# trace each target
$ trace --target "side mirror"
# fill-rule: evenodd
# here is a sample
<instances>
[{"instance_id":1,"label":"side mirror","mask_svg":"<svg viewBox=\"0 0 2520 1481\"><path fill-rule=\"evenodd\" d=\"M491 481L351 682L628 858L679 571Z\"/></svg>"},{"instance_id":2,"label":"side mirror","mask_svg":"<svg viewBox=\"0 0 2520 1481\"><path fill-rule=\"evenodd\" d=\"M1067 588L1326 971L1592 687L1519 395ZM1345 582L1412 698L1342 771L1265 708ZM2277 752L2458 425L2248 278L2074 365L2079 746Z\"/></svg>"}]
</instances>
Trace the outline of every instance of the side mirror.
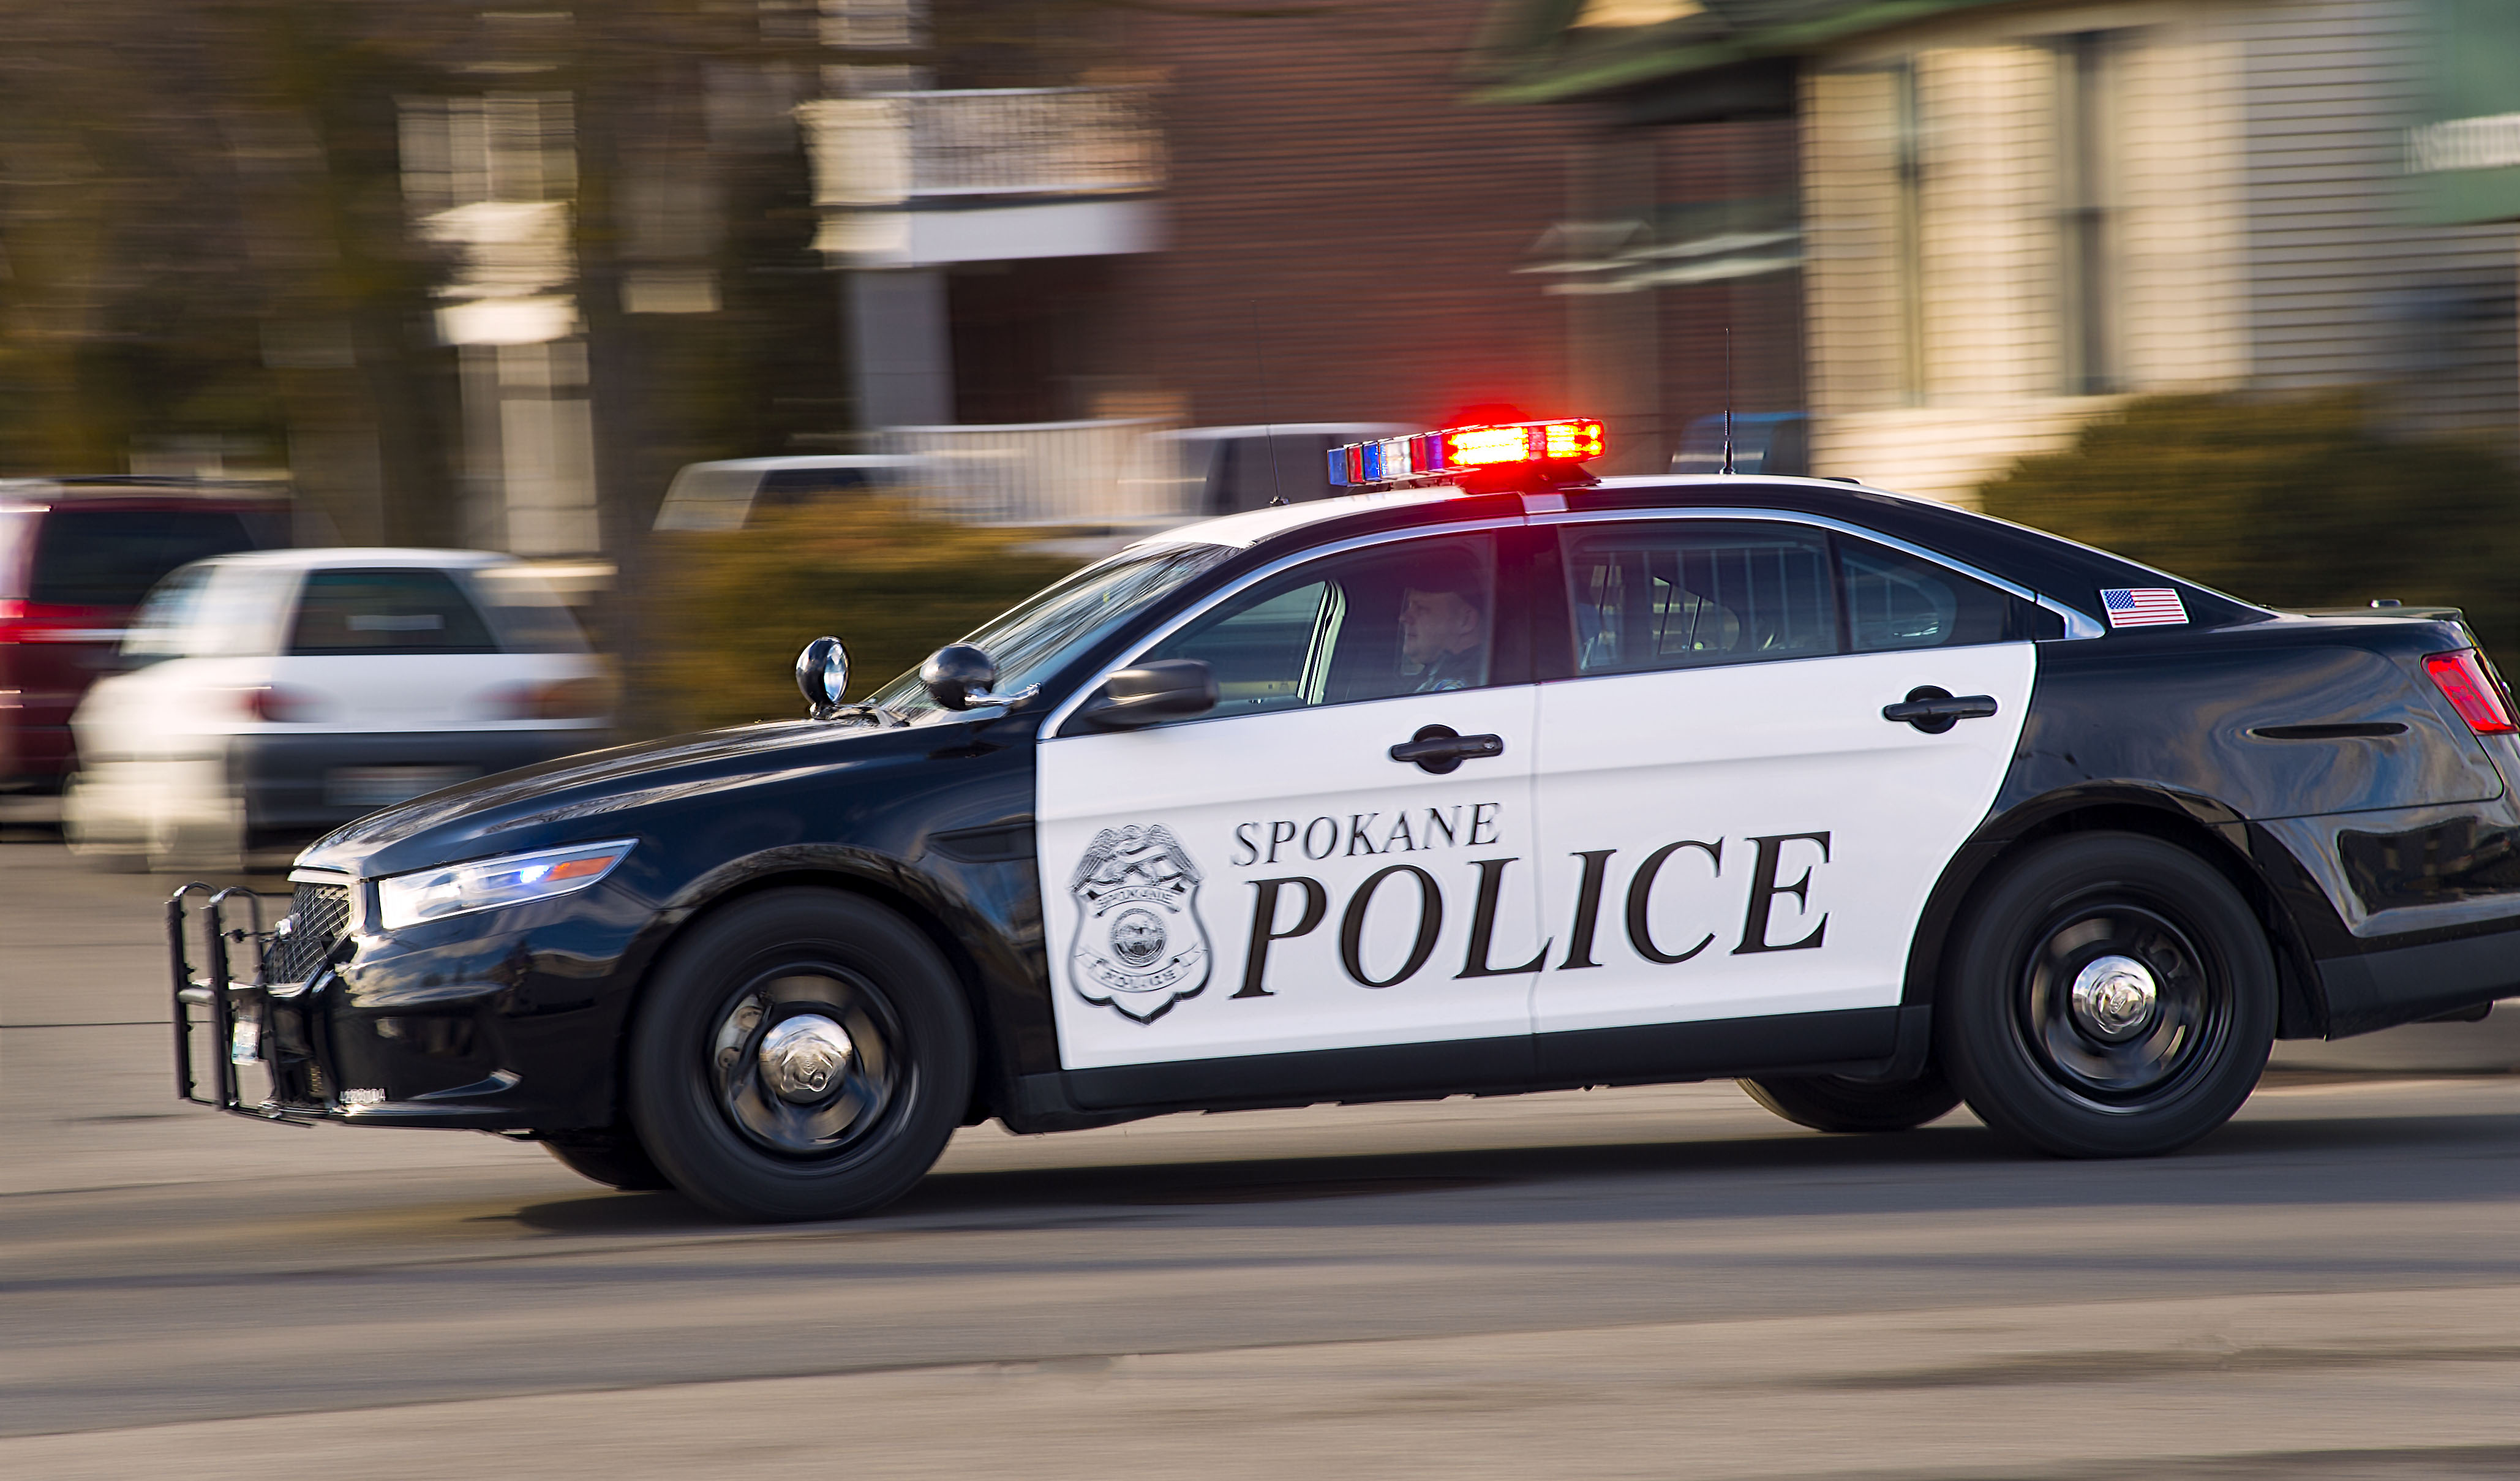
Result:
<instances>
[{"instance_id":1,"label":"side mirror","mask_svg":"<svg viewBox=\"0 0 2520 1481\"><path fill-rule=\"evenodd\" d=\"M1168 720L1190 718L1210 712L1219 701L1219 689L1210 665L1200 659L1155 660L1113 672L1077 712L1079 718L1099 727L1133 728Z\"/></svg>"},{"instance_id":2,"label":"side mirror","mask_svg":"<svg viewBox=\"0 0 2520 1481\"><path fill-rule=\"evenodd\" d=\"M999 677L994 659L983 650L968 645L952 645L935 651L920 669L921 682L937 703L948 710L962 711L980 706L1016 703L1040 692L1038 684L1007 695L994 692Z\"/></svg>"},{"instance_id":3,"label":"side mirror","mask_svg":"<svg viewBox=\"0 0 2520 1481\"><path fill-rule=\"evenodd\" d=\"M795 681L809 706L809 713L816 718L828 718L828 712L841 702L848 674L848 661L845 650L836 638L826 636L815 639L802 650L795 662Z\"/></svg>"}]
</instances>

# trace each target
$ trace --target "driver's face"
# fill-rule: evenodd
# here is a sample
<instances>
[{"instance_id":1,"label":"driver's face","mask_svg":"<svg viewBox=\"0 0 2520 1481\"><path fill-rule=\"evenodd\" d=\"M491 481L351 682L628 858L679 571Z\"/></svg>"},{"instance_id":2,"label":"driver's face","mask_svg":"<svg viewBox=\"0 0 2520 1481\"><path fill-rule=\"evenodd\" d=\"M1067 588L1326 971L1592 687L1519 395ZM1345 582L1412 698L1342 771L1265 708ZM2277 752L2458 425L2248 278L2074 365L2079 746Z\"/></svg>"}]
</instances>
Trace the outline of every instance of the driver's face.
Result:
<instances>
[{"instance_id":1,"label":"driver's face","mask_svg":"<svg viewBox=\"0 0 2520 1481\"><path fill-rule=\"evenodd\" d=\"M1424 666L1447 654L1462 652L1480 645L1482 622L1477 609L1456 592L1425 592L1408 589L1400 615L1403 655L1413 664Z\"/></svg>"}]
</instances>

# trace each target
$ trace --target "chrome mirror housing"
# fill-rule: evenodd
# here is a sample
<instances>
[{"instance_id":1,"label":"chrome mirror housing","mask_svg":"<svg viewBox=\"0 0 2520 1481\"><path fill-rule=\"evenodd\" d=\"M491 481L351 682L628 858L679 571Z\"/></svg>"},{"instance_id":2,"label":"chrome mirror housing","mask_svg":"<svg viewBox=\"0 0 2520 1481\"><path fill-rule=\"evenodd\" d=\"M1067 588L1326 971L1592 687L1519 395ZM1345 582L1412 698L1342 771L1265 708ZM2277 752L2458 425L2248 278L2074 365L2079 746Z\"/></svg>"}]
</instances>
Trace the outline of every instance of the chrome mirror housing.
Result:
<instances>
[{"instance_id":1,"label":"chrome mirror housing","mask_svg":"<svg viewBox=\"0 0 2520 1481\"><path fill-rule=\"evenodd\" d=\"M922 685L940 706L956 712L981 706L1013 703L1038 694L1038 684L1009 695L994 693L999 673L994 660L984 650L968 645L951 645L934 651L919 671Z\"/></svg>"},{"instance_id":2,"label":"chrome mirror housing","mask_svg":"<svg viewBox=\"0 0 2520 1481\"><path fill-rule=\"evenodd\" d=\"M836 638L826 636L815 639L800 651L795 663L795 679L814 718L828 718L843 697L848 674L848 661L845 649Z\"/></svg>"}]
</instances>

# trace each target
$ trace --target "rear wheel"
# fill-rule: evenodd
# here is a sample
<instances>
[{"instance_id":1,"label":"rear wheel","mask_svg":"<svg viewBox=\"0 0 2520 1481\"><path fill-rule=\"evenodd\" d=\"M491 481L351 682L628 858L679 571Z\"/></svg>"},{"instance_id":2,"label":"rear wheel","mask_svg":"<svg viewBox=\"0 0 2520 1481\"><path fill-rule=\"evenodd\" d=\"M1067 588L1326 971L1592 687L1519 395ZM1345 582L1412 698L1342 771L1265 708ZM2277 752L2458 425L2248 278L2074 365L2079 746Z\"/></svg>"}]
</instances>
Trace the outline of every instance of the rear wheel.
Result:
<instances>
[{"instance_id":1,"label":"rear wheel","mask_svg":"<svg viewBox=\"0 0 2520 1481\"><path fill-rule=\"evenodd\" d=\"M673 1186L721 1216L750 1220L825 1219L871 1211L902 1194L932 1165L967 1107L973 1074L973 1034L959 983L934 944L898 914L859 897L823 889L783 889L748 898L695 926L662 964L633 1029L628 1100L639 1140Z\"/></svg>"},{"instance_id":2,"label":"rear wheel","mask_svg":"<svg viewBox=\"0 0 2520 1481\"><path fill-rule=\"evenodd\" d=\"M1875 1133L1905 1131L1938 1119L1960 1103L1960 1094L1937 1068L1929 1067L1915 1079L1894 1082L1864 1081L1838 1076L1771 1077L1739 1080L1740 1087L1756 1102L1788 1121L1827 1133Z\"/></svg>"},{"instance_id":3,"label":"rear wheel","mask_svg":"<svg viewBox=\"0 0 2520 1481\"><path fill-rule=\"evenodd\" d=\"M2203 859L2161 839L2130 833L2086 833L2051 840L2010 862L1960 923L1936 1018L1939 1056L1973 1110L1992 1127L2050 1153L2066 1156L2147 1155L2184 1146L2226 1123L2254 1089L2272 1048L2276 1003L2273 960L2258 918L2233 884Z\"/></svg>"}]
</instances>

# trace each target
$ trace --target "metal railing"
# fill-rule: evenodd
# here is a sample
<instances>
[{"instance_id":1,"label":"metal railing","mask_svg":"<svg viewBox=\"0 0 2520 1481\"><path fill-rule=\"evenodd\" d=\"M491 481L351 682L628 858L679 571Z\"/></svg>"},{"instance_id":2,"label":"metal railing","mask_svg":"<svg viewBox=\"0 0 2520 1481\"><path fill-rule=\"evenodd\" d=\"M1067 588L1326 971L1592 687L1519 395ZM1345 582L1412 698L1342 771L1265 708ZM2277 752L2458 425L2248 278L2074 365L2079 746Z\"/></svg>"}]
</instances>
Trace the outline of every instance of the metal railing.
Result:
<instances>
[{"instance_id":1,"label":"metal railing","mask_svg":"<svg viewBox=\"0 0 2520 1481\"><path fill-rule=\"evenodd\" d=\"M1148 95L1141 88L1077 88L916 92L815 101L798 109L814 155L819 204L877 208L918 198L992 196L1104 196L1152 192L1165 183L1161 139Z\"/></svg>"}]
</instances>

